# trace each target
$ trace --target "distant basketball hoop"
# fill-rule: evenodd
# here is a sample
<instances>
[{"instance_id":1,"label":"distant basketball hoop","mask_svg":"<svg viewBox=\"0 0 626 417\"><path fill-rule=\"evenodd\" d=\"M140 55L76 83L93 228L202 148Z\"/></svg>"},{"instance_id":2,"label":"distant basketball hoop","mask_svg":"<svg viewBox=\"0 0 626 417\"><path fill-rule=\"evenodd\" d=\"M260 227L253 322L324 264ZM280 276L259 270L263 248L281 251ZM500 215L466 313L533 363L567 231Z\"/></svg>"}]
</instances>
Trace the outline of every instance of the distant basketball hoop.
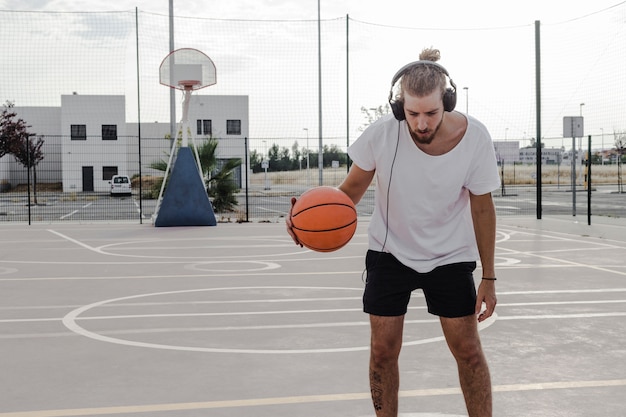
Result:
<instances>
[{"instance_id":1,"label":"distant basketball hoop","mask_svg":"<svg viewBox=\"0 0 626 417\"><path fill-rule=\"evenodd\" d=\"M212 60L205 54L197 49L189 48L182 48L174 51L167 55L160 65L159 70L160 83L171 88L182 90L184 92L183 109L183 113L181 122L183 127L182 142L183 147L188 147L188 112L190 103L191 93L196 90L216 84L216 68Z\"/></svg>"},{"instance_id":2,"label":"distant basketball hoop","mask_svg":"<svg viewBox=\"0 0 626 417\"><path fill-rule=\"evenodd\" d=\"M189 126L189 111L191 95L193 91L216 84L216 69L212 60L205 54L197 49L189 48L182 48L174 51L165 57L159 68L159 78L160 84L176 89L182 90L184 95L181 125L181 140L179 152L182 157L177 159L177 168L171 172L174 179L179 178L182 186L186 190L177 189L168 194L170 203L166 204L166 211L176 212L183 206L188 208L182 212L191 213L192 220L180 219L176 213L173 219L158 221L158 217L163 199L166 181L162 182L158 200L153 217L157 226L160 222L166 225L215 224L215 219L204 184L203 173L197 147L193 145L197 177L192 179L189 175L189 167L180 164L194 165L192 151L189 147L189 138L193 142L193 134ZM173 158L177 148L177 138L172 138L172 146L164 178L169 178L169 174L172 169ZM202 219L198 220L194 215L194 208L207 206L200 215ZM200 199L194 203L190 201L189 195L195 195ZM210 211L209 218L202 218ZM164 216L169 219L169 213Z\"/></svg>"}]
</instances>

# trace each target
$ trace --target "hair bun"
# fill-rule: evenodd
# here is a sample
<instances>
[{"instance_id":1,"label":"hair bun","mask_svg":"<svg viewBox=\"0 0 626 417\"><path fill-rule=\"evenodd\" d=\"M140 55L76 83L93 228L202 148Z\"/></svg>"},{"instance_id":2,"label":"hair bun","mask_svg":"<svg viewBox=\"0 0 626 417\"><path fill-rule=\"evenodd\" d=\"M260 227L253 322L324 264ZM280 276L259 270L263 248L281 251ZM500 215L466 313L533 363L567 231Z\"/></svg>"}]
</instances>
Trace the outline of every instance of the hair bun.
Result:
<instances>
[{"instance_id":1,"label":"hair bun","mask_svg":"<svg viewBox=\"0 0 626 417\"><path fill-rule=\"evenodd\" d=\"M437 62L440 58L440 52L438 49L428 48L424 48L420 54L419 57L420 60Z\"/></svg>"}]
</instances>

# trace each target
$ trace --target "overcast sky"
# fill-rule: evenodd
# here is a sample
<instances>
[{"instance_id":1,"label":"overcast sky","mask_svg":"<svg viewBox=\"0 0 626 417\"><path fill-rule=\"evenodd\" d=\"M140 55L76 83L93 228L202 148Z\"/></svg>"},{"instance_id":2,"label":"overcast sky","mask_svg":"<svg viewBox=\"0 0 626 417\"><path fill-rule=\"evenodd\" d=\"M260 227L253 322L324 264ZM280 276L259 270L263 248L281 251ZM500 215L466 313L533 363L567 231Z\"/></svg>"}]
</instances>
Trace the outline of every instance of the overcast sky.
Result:
<instances>
[{"instance_id":1,"label":"overcast sky","mask_svg":"<svg viewBox=\"0 0 626 417\"><path fill-rule=\"evenodd\" d=\"M413 27L436 28L461 28L494 27L516 25L526 25L535 20L541 20L544 24L556 23L581 17L621 3L617 0L572 1L562 2L539 0L514 1L492 0L476 0L419 1L399 0L320 0L321 18L326 19L349 15L353 19L391 25L405 25ZM175 15L227 19L317 19L318 1L312 0L173 0ZM169 0L0 0L0 9L7 10L42 11L96 11L129 10L137 7L141 10L157 13L168 14L169 8Z\"/></svg>"}]
</instances>

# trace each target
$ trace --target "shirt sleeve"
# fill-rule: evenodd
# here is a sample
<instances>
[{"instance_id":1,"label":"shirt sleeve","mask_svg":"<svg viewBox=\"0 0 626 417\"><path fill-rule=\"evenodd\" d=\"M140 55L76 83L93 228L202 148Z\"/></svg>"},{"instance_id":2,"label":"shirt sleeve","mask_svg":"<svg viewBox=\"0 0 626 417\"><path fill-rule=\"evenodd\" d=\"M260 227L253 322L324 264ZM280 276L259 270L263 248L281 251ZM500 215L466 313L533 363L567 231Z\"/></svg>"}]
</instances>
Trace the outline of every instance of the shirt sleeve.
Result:
<instances>
[{"instance_id":1,"label":"shirt sleeve","mask_svg":"<svg viewBox=\"0 0 626 417\"><path fill-rule=\"evenodd\" d=\"M478 133L476 136L475 150L473 167L469 172L466 187L472 194L481 195L494 191L500 187L500 180L493 142L487 130L483 125L477 126Z\"/></svg>"},{"instance_id":2,"label":"shirt sleeve","mask_svg":"<svg viewBox=\"0 0 626 417\"><path fill-rule=\"evenodd\" d=\"M348 154L355 164L365 171L377 170L377 165L376 160L383 154L387 152L390 140L396 141L399 134L397 121L393 119L393 115L386 115L381 118L366 128L359 138L349 147Z\"/></svg>"},{"instance_id":3,"label":"shirt sleeve","mask_svg":"<svg viewBox=\"0 0 626 417\"><path fill-rule=\"evenodd\" d=\"M371 171L376 169L376 164L370 143L373 136L372 131L374 126L369 126L362 134L348 149L348 154L354 163L360 168L366 171Z\"/></svg>"}]
</instances>

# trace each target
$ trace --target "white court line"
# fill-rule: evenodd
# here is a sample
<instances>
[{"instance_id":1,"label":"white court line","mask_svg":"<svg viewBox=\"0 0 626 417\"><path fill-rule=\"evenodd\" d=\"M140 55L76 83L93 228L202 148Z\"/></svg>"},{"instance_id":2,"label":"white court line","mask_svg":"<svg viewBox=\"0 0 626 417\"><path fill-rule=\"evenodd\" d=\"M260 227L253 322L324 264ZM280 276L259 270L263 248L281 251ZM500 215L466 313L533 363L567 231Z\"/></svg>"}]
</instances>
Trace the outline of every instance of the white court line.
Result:
<instances>
[{"instance_id":1,"label":"white court line","mask_svg":"<svg viewBox=\"0 0 626 417\"><path fill-rule=\"evenodd\" d=\"M535 315L506 316L498 316L498 321L503 320L523 320L550 319L548 320L557 319L569 319L592 318L621 317L626 317L626 312L612 312L608 313L589 313L567 314L557 314Z\"/></svg>"},{"instance_id":2,"label":"white court line","mask_svg":"<svg viewBox=\"0 0 626 417\"><path fill-rule=\"evenodd\" d=\"M152 413L170 411L201 410L271 406L279 405L320 403L361 400L369 401L372 397L368 391L359 393L346 393L264 398L216 401L177 403L168 403L145 405L116 406L92 408L46 410L0 413L0 417L62 417ZM496 385L492 387L494 392L510 392L539 391L567 389L603 388L626 386L626 379L609 380L555 381L520 384L512 384ZM414 397L427 397L457 395L462 395L459 388L453 387L451 388L440 388L409 390L400 391L399 396L403 398Z\"/></svg>"},{"instance_id":3,"label":"white court line","mask_svg":"<svg viewBox=\"0 0 626 417\"><path fill-rule=\"evenodd\" d=\"M579 290L571 289L545 290L534 290L516 291L512 291L498 292L497 295L522 295L545 294L576 294L599 293L607 293L622 292L626 292L626 288L600 288L596 289L577 289Z\"/></svg>"},{"instance_id":4,"label":"white court line","mask_svg":"<svg viewBox=\"0 0 626 417\"><path fill-rule=\"evenodd\" d=\"M118 303L114 305L106 305L102 307L113 307L117 308L122 307L159 306L166 306L196 304L200 305L207 304L211 305L218 304L237 304L260 303L283 303L304 302L361 300L362 296L355 296L351 297L324 297L302 298L264 299L219 300L172 301L152 302L122 303ZM582 294L615 293L626 292L626 288L597 288L595 289L576 289L542 290L510 291L498 291L497 296L520 295L536 295L559 294ZM74 304L72 305L49 305L27 306L0 306L0 311L5 310L31 310L60 309L77 308L82 306L82 304ZM423 298L423 295L419 293L414 293L411 298ZM498 306L511 305L511 303L498 303Z\"/></svg>"},{"instance_id":5,"label":"white court line","mask_svg":"<svg viewBox=\"0 0 626 417\"><path fill-rule=\"evenodd\" d=\"M173 306L182 305L225 305L248 304L279 304L339 301L359 301L361 296L353 297L324 297L302 298L266 299L216 300L177 301L122 303L115 303L105 302L97 306L100 308L143 307ZM169 314L101 316L80 317L79 320L117 319L131 318L164 317L199 316L205 315L212 316L279 314L338 312L360 312L361 308L339 309L277 310L272 311L209 313L178 314L174 313ZM511 307L578 305L609 304L626 303L626 299L610 299L608 300L579 300L557 301L539 301L498 303L498 308ZM553 290L519 291L499 292L498 296L515 295L577 294L589 294L626 292L626 288L611 288L607 289ZM52 305L50 306L0 306L0 311L61 309L75 309L85 307L81 305ZM0 323L32 322L61 320L61 318L32 318L28 319L0 319ZM409 310L425 309L425 306L408 306ZM416 293L413 298L423 298L422 294ZM139 298L150 295L131 296L130 298ZM361 288L351 288L351 290L361 291ZM200 289L192 291L208 291L208 289ZM302 287L291 287L296 290ZM262 287L269 289L273 287ZM349 288L339 288L344 290Z\"/></svg>"},{"instance_id":6,"label":"white court line","mask_svg":"<svg viewBox=\"0 0 626 417\"><path fill-rule=\"evenodd\" d=\"M531 229L524 229L512 228L509 226L499 226L498 229L503 231L503 233L509 233L512 235L525 235L529 236L528 240L517 240L514 242L532 242L536 241L534 237L540 236L544 241L553 240L561 240L572 241L577 243L581 243L580 240L581 236L575 233L569 233L545 230ZM604 237L592 236L584 236L586 243L590 243L596 245L606 246L610 248L618 248L623 249L626 242L620 240L610 239ZM626 226L617 225L613 225L612 228L626 228ZM575 235L575 239L571 237Z\"/></svg>"},{"instance_id":7,"label":"white court line","mask_svg":"<svg viewBox=\"0 0 626 417\"><path fill-rule=\"evenodd\" d=\"M359 322L340 322L332 323L326 322L320 323L285 325L232 326L212 327L178 327L172 328L130 329L101 331L99 334L111 336L118 335L128 335L174 333L198 332L256 330L279 330L313 328L323 328L369 326L369 321ZM536 320L575 319L595 318L626 317L626 312L613 312L611 313L583 313L561 314L507 316L497 315L497 321ZM17 339L29 339L82 336L72 331L66 332L38 333L4 334L0 334L0 340ZM50 318L48 319L20 319L0 321L9 323L49 321L60 321L62 318ZM424 319L420 320L406 320L405 325L418 324L439 324L439 319ZM443 337L420 340L420 344L438 341L443 341Z\"/></svg>"},{"instance_id":8,"label":"white court line","mask_svg":"<svg viewBox=\"0 0 626 417\"><path fill-rule=\"evenodd\" d=\"M47 229L49 232L54 234L64 239L84 248L94 252L98 253L102 253L95 248L94 248L77 240L63 234L51 229Z\"/></svg>"},{"instance_id":9,"label":"white court line","mask_svg":"<svg viewBox=\"0 0 626 417\"><path fill-rule=\"evenodd\" d=\"M146 215L141 213L141 209L139 203L135 200L133 200L134 205L135 203L137 213L141 215L142 219L147 219Z\"/></svg>"},{"instance_id":10,"label":"white court line","mask_svg":"<svg viewBox=\"0 0 626 417\"><path fill-rule=\"evenodd\" d=\"M272 277L285 276L289 277L302 276L316 276L361 275L364 270L354 271L334 271L318 272L314 271L308 272L250 272L244 273L240 272L234 273L225 273L221 272L214 274L209 273L209 271L203 270L202 273L195 274L155 275L140 275L134 276L130 275L122 276L99 276L95 277L85 276L77 276L71 277L67 276L59 277L37 277L23 278L19 277L11 278L0 278L0 281L44 281L83 280L87 281L92 280L105 280L109 281L114 280L151 279L177 279L207 277L246 277L250 276L257 277ZM110 265L110 262L93 262L95 263L86 262L66 263L69 264L81 264L94 265L103 264ZM158 264L158 262L133 262L131 263L124 263L124 265ZM23 263L31 264L37 262L25 261ZM178 262L187 264L190 262Z\"/></svg>"},{"instance_id":11,"label":"white court line","mask_svg":"<svg viewBox=\"0 0 626 417\"><path fill-rule=\"evenodd\" d=\"M250 311L242 312L238 311L198 313L154 314L110 316L81 316L92 309L122 301L134 300L147 297L186 293L211 292L238 289L236 290L257 289L297 289L338 290L361 291L360 288L326 287L266 287L237 287L197 289L143 294L106 300L83 306L68 313L62 320L63 324L70 330L80 335L104 342L147 348L215 353L291 354L296 353L326 353L349 352L367 350L369 346L363 346L336 348L297 349L237 349L229 348L195 347L160 344L135 341L106 336L101 333L90 331L78 324L79 321L139 318L170 317L194 317L275 315L282 314L300 314L350 312L360 312L361 308L283 310L265 311ZM405 346L436 342L444 339L441 337L406 342ZM497 319L497 313L492 316L478 327L483 329L493 324ZM626 313L601 313L597 316L593 315L588 317L605 317L620 316ZM561 315L547 315L544 317L557 318L568 318L567 314ZM626 302L626 300L617 301L613 300L604 301L600 300L595 303L607 303ZM412 309L424 309L424 306L412 307ZM537 302L530 302L525 305L536 305ZM540 318L545 316L537 315L530 318ZM557 305L562 305L562 301L556 301ZM572 316L578 318L582 315L576 314ZM516 307L525 303L515 303ZM539 302L542 306L547 302ZM592 300L586 300L587 304ZM569 304L578 303L575 301Z\"/></svg>"},{"instance_id":12,"label":"white court line","mask_svg":"<svg viewBox=\"0 0 626 417\"><path fill-rule=\"evenodd\" d=\"M65 215L60 217L59 219L62 220L68 217L72 216L80 211L81 210L75 210ZM93 202L91 202L81 207L81 209L83 209L87 208L93 204Z\"/></svg>"},{"instance_id":13,"label":"white court line","mask_svg":"<svg viewBox=\"0 0 626 417\"><path fill-rule=\"evenodd\" d=\"M586 268L595 270L605 272L626 276L626 271L618 271L604 267L594 265L586 264L574 261L543 255L539 253L532 251L521 251L512 249L502 248L498 248L498 250L506 251L507 253L515 255L523 255L542 259L547 260L554 262L582 268ZM541 268L541 265L537 265L536 268Z\"/></svg>"},{"instance_id":14,"label":"white court line","mask_svg":"<svg viewBox=\"0 0 626 417\"><path fill-rule=\"evenodd\" d=\"M165 258L180 259L204 259L206 256L186 256L174 255L170 256L158 255L135 255L128 253L117 253L107 252L105 249L116 246L133 244L135 242L111 243L96 248L87 244L51 229L47 231L54 234L59 237L98 254L103 255L120 257L124 258L161 259ZM227 259L235 259L239 260L243 258L247 259L249 258L285 256L302 255L303 250L295 248L293 252L256 255L249 254L228 256L224 255L220 256L223 262ZM246 247L257 248L267 248L273 246L265 244L257 245L222 245L216 246L213 248L228 249L241 249ZM296 245L287 243L277 245L273 247L292 247ZM150 248L150 250L165 250L162 248ZM37 263L56 263L52 262L41 261ZM241 240L249 241L249 239L241 237ZM143 240L135 243L145 243ZM59 262L62 263L72 263L70 262ZM184 248L185 251L190 248ZM31 263L29 260L25 263Z\"/></svg>"},{"instance_id":15,"label":"white court line","mask_svg":"<svg viewBox=\"0 0 626 417\"><path fill-rule=\"evenodd\" d=\"M102 332L103 334L144 333L172 331L170 332L201 331L234 330L255 330L322 327L343 327L369 325L369 322L359 321L351 322L329 322L291 325L243 326L213 327L185 328L178 327L174 328L144 329L138 329ZM74 320L86 321L95 320L118 320L144 318L186 317L207 316L251 315L276 314L290 314L334 312L339 310L311 310L309 311L285 311L246 313L214 313L174 314L157 314L78 317ZM509 316L505 315L498 315L498 321L505 320L564 319L594 318L605 317L621 317L626 316L626 312L608 312L606 313L575 313ZM0 323L21 323L62 321L63 317L49 318L11 319L1 319ZM436 318L429 320L406 320L404 324L433 323L440 323ZM342 312L363 312L360 308L340 310ZM10 335L0 335L0 339L5 338L11 338ZM411 307L408 309L427 309L423 307Z\"/></svg>"},{"instance_id":16,"label":"white court line","mask_svg":"<svg viewBox=\"0 0 626 417\"><path fill-rule=\"evenodd\" d=\"M98 341L137 347L182 351L213 353L271 354L331 353L364 351L369 349L369 345L352 347L336 348L292 349L243 349L199 347L160 344L143 342L110 337L103 334L90 331L81 326L76 321L86 319L80 315L86 312L104 305L128 300L156 296L188 293L222 291L226 290L275 289L295 289L336 290L362 291L362 288L328 287L293 287L289 286L273 287L264 286L262 287L237 287L213 288L172 291L137 295L101 301L83 306L68 313L62 320L63 325L68 329L76 333ZM443 340L443 336L416 340L404 343L404 346L410 346L441 341ZM480 330L489 327L495 322L497 315L495 314L478 325ZM231 313L202 313L201 316L212 315L251 315L250 312L235 312ZM336 309L333 311L361 311L361 307L357 309ZM276 314L280 312L255 312L255 314ZM308 309L307 313L312 313L317 311ZM154 315L146 315L146 317L154 317Z\"/></svg>"},{"instance_id":17,"label":"white court line","mask_svg":"<svg viewBox=\"0 0 626 417\"><path fill-rule=\"evenodd\" d=\"M183 301L144 302L138 303L121 303L107 306L116 308L123 307L167 306L182 305L207 305L232 304L279 303L293 303L331 301L350 301L361 300L360 296L354 297L323 297L301 298L264 299L219 300L205 300ZM60 309L77 308L82 306L82 304L78 305L61 305L39 306L0 306L0 310L24 310L47 309ZM419 297L419 294L414 295Z\"/></svg>"},{"instance_id":18,"label":"white court line","mask_svg":"<svg viewBox=\"0 0 626 417\"><path fill-rule=\"evenodd\" d=\"M333 313L362 312L362 307L357 308L317 309L287 310L257 311L239 311L200 313L177 313L155 314L119 315L95 316L77 317L76 319L81 321L102 320L132 319L139 318L157 318L180 317L221 317L244 316L283 315ZM514 307L531 306L569 305L586 304L603 304L626 303L626 300L599 300L595 301L548 302L536 302L501 304L497 306L501 307L514 306ZM425 306L413 306L407 308L410 310L422 310L428 308ZM586 314L580 315L576 314L575 317L586 317ZM25 319L25 321L32 321L37 319ZM15 322L11 318L6 322ZM623 314L621 313L605 313L608 314ZM0 320L1 323L6 321Z\"/></svg>"}]
</instances>

